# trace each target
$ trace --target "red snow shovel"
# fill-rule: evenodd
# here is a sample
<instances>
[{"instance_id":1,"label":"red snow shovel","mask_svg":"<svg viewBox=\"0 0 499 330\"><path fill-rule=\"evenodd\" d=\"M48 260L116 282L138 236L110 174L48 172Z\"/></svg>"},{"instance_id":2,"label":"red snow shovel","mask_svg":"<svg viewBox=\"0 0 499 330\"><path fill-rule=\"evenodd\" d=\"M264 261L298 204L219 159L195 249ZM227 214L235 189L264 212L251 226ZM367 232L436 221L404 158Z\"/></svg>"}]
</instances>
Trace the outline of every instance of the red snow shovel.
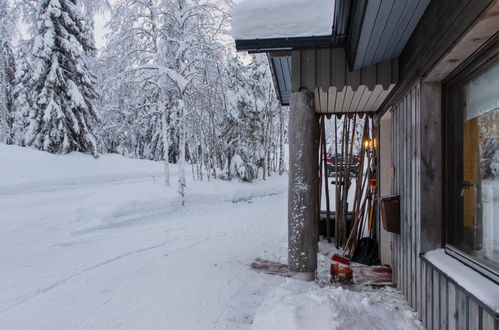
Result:
<instances>
[{"instance_id":1,"label":"red snow shovel","mask_svg":"<svg viewBox=\"0 0 499 330\"><path fill-rule=\"evenodd\" d=\"M352 271L350 267L350 259L334 254L331 259L332 259L331 270L331 282L335 282L335 281L343 283L349 283L352 279Z\"/></svg>"}]
</instances>

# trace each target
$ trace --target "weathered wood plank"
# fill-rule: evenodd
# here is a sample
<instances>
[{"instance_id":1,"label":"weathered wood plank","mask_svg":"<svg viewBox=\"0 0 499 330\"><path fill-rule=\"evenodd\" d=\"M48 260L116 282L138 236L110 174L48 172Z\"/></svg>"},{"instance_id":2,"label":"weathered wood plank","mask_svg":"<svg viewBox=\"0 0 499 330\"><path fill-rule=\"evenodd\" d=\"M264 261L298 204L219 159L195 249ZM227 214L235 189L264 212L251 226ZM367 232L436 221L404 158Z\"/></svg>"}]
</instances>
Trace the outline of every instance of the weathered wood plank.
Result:
<instances>
[{"instance_id":1,"label":"weathered wood plank","mask_svg":"<svg viewBox=\"0 0 499 330\"><path fill-rule=\"evenodd\" d=\"M420 242L421 238L420 233L421 217L420 212L420 208L416 206L416 236L417 248L416 252L417 260L416 270L419 275L422 270L421 268L422 262L420 257L419 257L421 249L420 248ZM419 206L421 201L420 192L421 192L420 179L420 165L421 143L416 143L417 146L416 151L417 155L416 168L417 169L416 174L417 195L416 196L416 205ZM420 119L421 117L421 102L419 96L417 100L416 127L416 141L420 141L421 131ZM418 280L416 284L417 289L419 292L418 296L419 298L424 284L421 280L422 276L417 276ZM418 306L422 303L422 299L420 297ZM423 306L419 306L419 310L421 310ZM421 92L419 85L419 92Z\"/></svg>"},{"instance_id":2,"label":"weathered wood plank","mask_svg":"<svg viewBox=\"0 0 499 330\"><path fill-rule=\"evenodd\" d=\"M479 315L480 309L478 305L471 299L469 299L468 308L468 316L469 320L468 329L471 330L478 330L479 328Z\"/></svg>"},{"instance_id":3,"label":"weathered wood plank","mask_svg":"<svg viewBox=\"0 0 499 330\"><path fill-rule=\"evenodd\" d=\"M447 284L448 284L447 280L444 276L440 276L440 289L439 293L440 299L440 320L439 329L443 330L447 329L448 321L448 310L449 306L448 299L448 288Z\"/></svg>"},{"instance_id":4,"label":"weathered wood plank","mask_svg":"<svg viewBox=\"0 0 499 330\"><path fill-rule=\"evenodd\" d=\"M490 314L482 310L482 327L484 330L493 329L494 329L495 318Z\"/></svg>"},{"instance_id":5,"label":"weathered wood plank","mask_svg":"<svg viewBox=\"0 0 499 330\"><path fill-rule=\"evenodd\" d=\"M439 329L440 325L441 306L440 305L440 293L441 295L440 286L439 273L435 270L433 270L433 298L432 302L433 312L433 329Z\"/></svg>"},{"instance_id":6,"label":"weathered wood plank","mask_svg":"<svg viewBox=\"0 0 499 330\"><path fill-rule=\"evenodd\" d=\"M411 246L410 235L411 227L410 208L410 142L411 136L410 131L411 103L411 93L404 101L405 106L404 115L405 113L404 124L405 135L404 142L405 140L404 153L404 195L405 205L404 209L405 227L404 233L405 249L405 265L406 287L406 294L409 304L411 303L411 283L410 276L411 278L410 269Z\"/></svg>"},{"instance_id":7,"label":"weathered wood plank","mask_svg":"<svg viewBox=\"0 0 499 330\"><path fill-rule=\"evenodd\" d=\"M365 85L361 85L363 86L359 86L356 92L353 97L351 104L351 112L357 112L357 110L359 107L360 100L362 99L364 93L368 93L367 88Z\"/></svg>"},{"instance_id":8,"label":"weathered wood plank","mask_svg":"<svg viewBox=\"0 0 499 330\"><path fill-rule=\"evenodd\" d=\"M456 288L452 283L448 283L448 316L447 314L448 322L448 329L451 330L457 329L458 315L458 308L457 299Z\"/></svg>"},{"instance_id":9,"label":"weathered wood plank","mask_svg":"<svg viewBox=\"0 0 499 330\"><path fill-rule=\"evenodd\" d=\"M435 83L421 84L421 138L419 142L421 146L431 146L431 148L421 148L421 174L420 183L421 191L420 195L421 229L420 252L423 253L433 249L440 248L442 243L442 199L442 159L441 118L442 114L441 103L441 88L440 84Z\"/></svg>"},{"instance_id":10,"label":"weathered wood plank","mask_svg":"<svg viewBox=\"0 0 499 330\"><path fill-rule=\"evenodd\" d=\"M333 113L337 112L336 107L335 109L336 103L337 88L335 87L329 87L328 94L328 111L329 113Z\"/></svg>"},{"instance_id":11,"label":"weathered wood plank","mask_svg":"<svg viewBox=\"0 0 499 330\"><path fill-rule=\"evenodd\" d=\"M419 297L420 301L419 303L420 307L420 317L425 327L427 327L426 316L427 311L426 298L427 293L426 286L426 269L427 265L426 262L421 262L421 271L418 275L420 278L421 288Z\"/></svg>"},{"instance_id":12,"label":"weathered wood plank","mask_svg":"<svg viewBox=\"0 0 499 330\"><path fill-rule=\"evenodd\" d=\"M371 36L376 20L376 15L366 15L363 22L362 27L362 31L360 34L358 48L362 49L366 49L370 41ZM381 1L367 1L367 7L366 12L377 12L380 6ZM364 56L359 56L355 58L354 67L361 67L364 62L365 53Z\"/></svg>"},{"instance_id":13,"label":"weathered wood plank","mask_svg":"<svg viewBox=\"0 0 499 330\"><path fill-rule=\"evenodd\" d=\"M403 1L394 1L394 6L391 11L391 16L400 18L397 20L388 20L386 27L386 31L382 32L386 36L381 39L377 48L374 58L374 62L379 62L383 58L384 52L388 47L388 42L389 44L396 34L395 31L399 30L401 21L403 21L401 18L405 7L406 7L407 2ZM389 35L385 32L388 31Z\"/></svg>"},{"instance_id":14,"label":"weathered wood plank","mask_svg":"<svg viewBox=\"0 0 499 330\"><path fill-rule=\"evenodd\" d=\"M331 72L330 68L331 64L331 48L325 48L317 50L318 54L317 55L317 66L321 69L317 71L317 78L318 86L325 90L329 89L331 78Z\"/></svg>"},{"instance_id":15,"label":"weathered wood plank","mask_svg":"<svg viewBox=\"0 0 499 330\"><path fill-rule=\"evenodd\" d=\"M400 33L395 33L391 35L389 40L388 45L384 50L383 58L391 57L396 48L399 43L401 37ZM401 17L405 17L409 13L414 12L418 4L418 1L408 1L401 12ZM398 29L395 31L399 32L401 29L405 29L407 24L404 20L398 20L397 24Z\"/></svg>"},{"instance_id":16,"label":"weathered wood plank","mask_svg":"<svg viewBox=\"0 0 499 330\"><path fill-rule=\"evenodd\" d=\"M395 173L393 180L392 193L394 194L398 194L398 150L399 141L398 137L399 117L399 112L396 106L392 111L393 120L392 133L392 167ZM399 271L400 264L399 260L400 248L399 243L400 239L400 235L393 234L393 261L392 261L395 272L394 276L395 276L397 283L397 288L401 289L400 288L400 269Z\"/></svg>"},{"instance_id":17,"label":"weathered wood plank","mask_svg":"<svg viewBox=\"0 0 499 330\"><path fill-rule=\"evenodd\" d=\"M376 85L372 93L371 92L368 98L362 106L360 112L375 111L374 105L383 91L383 87L380 85Z\"/></svg>"},{"instance_id":18,"label":"weathered wood plank","mask_svg":"<svg viewBox=\"0 0 499 330\"><path fill-rule=\"evenodd\" d=\"M426 324L429 329L433 327L433 314L435 311L433 304L433 293L434 295L433 288L433 272L432 268L428 265L427 264L426 271L426 303L427 307L426 320Z\"/></svg>"},{"instance_id":19,"label":"weathered wood plank","mask_svg":"<svg viewBox=\"0 0 499 330\"><path fill-rule=\"evenodd\" d=\"M399 110L401 113L400 121L401 131L401 155L399 160L400 164L400 173L399 171L400 179L400 190L399 195L400 193L401 231L401 262L402 284L402 290L405 296L407 294L406 285L407 281L406 264L407 242L405 238L406 236L406 216L405 209L406 205L405 192L406 168L405 155L406 147L405 147L407 135L405 134L407 133L405 123L406 125L406 108L405 104L407 100L405 99L401 102Z\"/></svg>"},{"instance_id":20,"label":"weathered wood plank","mask_svg":"<svg viewBox=\"0 0 499 330\"><path fill-rule=\"evenodd\" d=\"M345 87L346 93L345 91L345 96L342 107L342 112L351 112L351 106L353 98L355 94L355 93L351 87L352 86L347 86L349 87Z\"/></svg>"},{"instance_id":21,"label":"weathered wood plank","mask_svg":"<svg viewBox=\"0 0 499 330\"><path fill-rule=\"evenodd\" d=\"M417 7L413 10L412 16L410 20L407 24L405 30L401 36L396 48L395 48L393 54L392 52L392 57L394 57L402 51L404 46L406 45L407 41L410 37L412 32L413 32L415 27L418 23L424 11L427 7L429 0L419 0ZM409 2L417 2L413 0Z\"/></svg>"},{"instance_id":22,"label":"weathered wood plank","mask_svg":"<svg viewBox=\"0 0 499 330\"><path fill-rule=\"evenodd\" d=\"M381 1L380 6L378 10L378 14L376 18L375 24L370 32L371 34L369 38L367 50L364 57L363 64L368 63L373 63L372 61L381 40L385 39L383 37L383 33L386 27L386 24L390 15L393 6L396 1Z\"/></svg>"},{"instance_id":23,"label":"weathered wood plank","mask_svg":"<svg viewBox=\"0 0 499 330\"><path fill-rule=\"evenodd\" d=\"M404 156L403 160L404 164L404 174L403 172L404 180L404 225L404 237L403 237L405 245L404 247L405 251L404 256L405 260L404 264L405 272L405 283L406 285L405 290L409 303L411 302L410 291L411 284L410 277L410 220L409 213L410 201L409 197L410 187L409 177L410 169L410 163L408 160L410 156L409 152L410 134L410 114L411 110L410 105L410 96L404 100Z\"/></svg>"},{"instance_id":24,"label":"weathered wood plank","mask_svg":"<svg viewBox=\"0 0 499 330\"><path fill-rule=\"evenodd\" d=\"M291 56L292 60L292 91L299 91L300 88L302 84L301 79L301 52L300 50L296 50L294 51L293 51Z\"/></svg>"},{"instance_id":25,"label":"weathered wood plank","mask_svg":"<svg viewBox=\"0 0 499 330\"><path fill-rule=\"evenodd\" d=\"M301 50L301 66L302 84L305 83L301 87L309 90L310 91L314 90L317 84L316 77L316 50L312 49Z\"/></svg>"},{"instance_id":26,"label":"weathered wood plank","mask_svg":"<svg viewBox=\"0 0 499 330\"><path fill-rule=\"evenodd\" d=\"M410 248L409 247L410 255L410 288L411 292L410 297L411 307L416 308L416 287L415 272L416 274L415 260L417 256L415 252L416 251L417 243L415 240L415 216L414 212L415 206L415 197L416 193L415 188L415 174L416 170L415 165L415 151L416 139L415 125L416 103L416 98L419 97L417 86L412 91L411 101L410 105L411 109L409 122L410 128L410 134L409 159L408 159L410 168L409 179L409 195L410 205L408 214L409 218L410 238L409 242Z\"/></svg>"},{"instance_id":27,"label":"weathered wood plank","mask_svg":"<svg viewBox=\"0 0 499 330\"><path fill-rule=\"evenodd\" d=\"M335 112L343 112L343 103L345 96L346 92L346 88L344 87L341 91L338 89L336 97Z\"/></svg>"},{"instance_id":28,"label":"weathered wood plank","mask_svg":"<svg viewBox=\"0 0 499 330\"><path fill-rule=\"evenodd\" d=\"M413 187L414 195L414 205L413 209L414 219L414 241L415 243L413 247L414 261L415 273L416 273L414 282L416 299L415 308L419 313L420 307L420 277L417 275L420 271L419 244L419 226L420 224L418 210L419 189L418 178L419 169L418 165L419 153L419 123L418 125L420 108L420 91L419 86L416 86L417 90L417 96L415 100L414 127L414 150L413 148L414 156L414 171L413 175L414 189Z\"/></svg>"},{"instance_id":29,"label":"weathered wood plank","mask_svg":"<svg viewBox=\"0 0 499 330\"><path fill-rule=\"evenodd\" d=\"M321 106L320 97L319 88L315 88L313 92L314 96L314 111L317 113L321 113Z\"/></svg>"},{"instance_id":30,"label":"weathered wood plank","mask_svg":"<svg viewBox=\"0 0 499 330\"><path fill-rule=\"evenodd\" d=\"M361 96L357 105L354 112L362 112L371 94L367 86L362 86L364 87L364 91ZM359 89L360 91L360 88Z\"/></svg>"},{"instance_id":31,"label":"weathered wood plank","mask_svg":"<svg viewBox=\"0 0 499 330\"><path fill-rule=\"evenodd\" d=\"M457 324L459 330L467 330L468 328L468 317L467 312L468 308L467 307L468 303L466 294L460 290L457 290L457 299L458 319Z\"/></svg>"}]
</instances>

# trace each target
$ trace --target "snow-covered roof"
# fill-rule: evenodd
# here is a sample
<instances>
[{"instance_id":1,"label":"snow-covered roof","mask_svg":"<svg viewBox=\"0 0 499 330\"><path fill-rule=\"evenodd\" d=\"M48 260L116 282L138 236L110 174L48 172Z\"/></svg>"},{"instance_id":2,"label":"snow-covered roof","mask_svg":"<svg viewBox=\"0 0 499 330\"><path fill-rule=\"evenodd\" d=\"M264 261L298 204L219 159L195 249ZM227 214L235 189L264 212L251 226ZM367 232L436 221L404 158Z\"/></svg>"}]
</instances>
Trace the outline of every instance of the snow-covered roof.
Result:
<instances>
[{"instance_id":1,"label":"snow-covered roof","mask_svg":"<svg viewBox=\"0 0 499 330\"><path fill-rule=\"evenodd\" d=\"M334 6L335 0L242 0L233 10L232 35L236 40L247 39L283 38L294 37L323 36L331 35L333 26L334 14Z\"/></svg>"}]
</instances>

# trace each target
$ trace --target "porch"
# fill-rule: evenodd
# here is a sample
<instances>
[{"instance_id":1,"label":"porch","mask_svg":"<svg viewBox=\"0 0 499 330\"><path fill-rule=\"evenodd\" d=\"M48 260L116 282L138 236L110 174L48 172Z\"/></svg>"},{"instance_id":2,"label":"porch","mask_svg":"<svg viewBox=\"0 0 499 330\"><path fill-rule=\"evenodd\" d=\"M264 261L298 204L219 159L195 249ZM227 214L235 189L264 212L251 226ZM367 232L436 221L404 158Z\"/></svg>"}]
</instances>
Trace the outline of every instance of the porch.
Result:
<instances>
[{"instance_id":1,"label":"porch","mask_svg":"<svg viewBox=\"0 0 499 330\"><path fill-rule=\"evenodd\" d=\"M478 92L465 89L466 84L483 83L483 78L476 72L486 72L487 88L494 92L471 97L492 104L499 92L494 69L498 59L499 0L472 1L468 0L440 1L358 1L336 0L327 4L310 1L308 13L293 1L280 1L281 18L265 14L265 5L235 8L235 34L238 51L267 52L273 72L277 94L282 104L290 106L289 132L290 158L288 214L288 266L301 279L313 280L317 267L317 246L319 209L320 161L322 117L347 118L354 116L372 116L374 131L370 137L377 144L375 161L378 198L392 194L400 197L399 233L383 231L378 205L375 205L375 237L394 272L394 281L428 329L497 329L499 325L498 242L479 227L483 221L492 232L497 233L499 216L493 202L487 202L487 213L483 213L479 194L466 192L467 187L480 187L482 178L495 182L494 176L480 172L478 152L480 148L479 128L475 122L458 126L452 123L463 121L455 112L471 102L465 95ZM497 105L486 105L464 121L483 115L497 121ZM499 133L495 125L485 135L489 140L499 138ZM252 27L239 34L247 16L253 17ZM474 277L473 283L462 279L460 272ZM474 165L466 165L467 159L472 159ZM462 139L470 139L470 148ZM278 29L280 25L288 27L285 31Z\"/></svg>"}]
</instances>

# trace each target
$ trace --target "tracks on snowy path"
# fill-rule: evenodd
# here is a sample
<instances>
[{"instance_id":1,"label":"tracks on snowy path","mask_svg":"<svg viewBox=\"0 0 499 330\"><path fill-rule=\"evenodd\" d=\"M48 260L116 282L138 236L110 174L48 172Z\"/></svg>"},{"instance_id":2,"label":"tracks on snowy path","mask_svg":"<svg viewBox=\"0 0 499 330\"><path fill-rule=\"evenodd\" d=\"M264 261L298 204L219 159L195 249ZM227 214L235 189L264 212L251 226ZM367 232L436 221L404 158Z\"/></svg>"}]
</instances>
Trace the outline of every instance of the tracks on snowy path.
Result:
<instances>
[{"instance_id":1,"label":"tracks on snowy path","mask_svg":"<svg viewBox=\"0 0 499 330\"><path fill-rule=\"evenodd\" d=\"M250 327L254 313L262 301L266 288L282 281L279 277L269 279L266 275L253 272L248 265L256 257L278 259L286 248L275 242L285 242L285 210L284 185L276 185L269 182L253 185L220 182L202 183L207 186L189 194L186 207L179 208L175 192L167 193L160 182L136 178L115 182L69 186L0 196L0 208L8 215L0 220L0 257L4 266L1 271L0 328L18 329L91 328L107 329L116 327L141 328L145 324L154 329L172 325L177 329L216 329L220 328L243 329ZM184 315L183 310L199 310L196 315Z\"/></svg>"},{"instance_id":2,"label":"tracks on snowy path","mask_svg":"<svg viewBox=\"0 0 499 330\"><path fill-rule=\"evenodd\" d=\"M163 172L137 172L120 175L104 175L62 178L54 180L45 180L25 182L7 185L0 185L0 196L5 195L11 195L27 193L48 192L53 192L63 190L71 190L91 187L97 185L122 184L147 181L149 180L156 181L160 181L163 176Z\"/></svg>"}]
</instances>

